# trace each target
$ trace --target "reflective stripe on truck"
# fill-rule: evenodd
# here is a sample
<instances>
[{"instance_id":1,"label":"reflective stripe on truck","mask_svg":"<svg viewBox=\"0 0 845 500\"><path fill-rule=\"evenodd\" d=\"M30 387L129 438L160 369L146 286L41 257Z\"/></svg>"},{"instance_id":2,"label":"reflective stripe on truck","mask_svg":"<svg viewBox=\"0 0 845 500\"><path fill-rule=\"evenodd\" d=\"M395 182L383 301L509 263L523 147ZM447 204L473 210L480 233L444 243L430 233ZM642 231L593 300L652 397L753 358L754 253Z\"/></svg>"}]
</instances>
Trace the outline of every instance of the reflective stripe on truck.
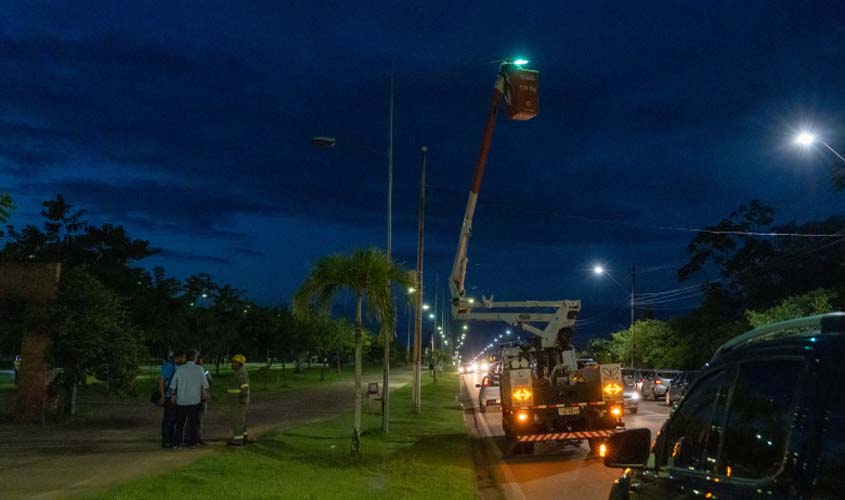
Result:
<instances>
[{"instance_id":1,"label":"reflective stripe on truck","mask_svg":"<svg viewBox=\"0 0 845 500\"><path fill-rule=\"evenodd\" d=\"M571 439L587 439L591 438L608 437L617 431L611 430L602 430L598 431L589 431L560 433L537 434L517 436L517 442L532 442L558 440Z\"/></svg>"}]
</instances>

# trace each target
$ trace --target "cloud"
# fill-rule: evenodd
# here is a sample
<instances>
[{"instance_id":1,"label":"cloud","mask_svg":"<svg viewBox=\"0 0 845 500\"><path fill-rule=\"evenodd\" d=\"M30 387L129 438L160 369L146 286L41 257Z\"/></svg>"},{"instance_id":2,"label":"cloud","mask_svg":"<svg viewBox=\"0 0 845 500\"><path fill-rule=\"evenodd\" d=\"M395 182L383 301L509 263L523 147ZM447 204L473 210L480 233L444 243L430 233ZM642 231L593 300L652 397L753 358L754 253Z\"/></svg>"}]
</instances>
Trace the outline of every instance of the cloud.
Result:
<instances>
[{"instance_id":1,"label":"cloud","mask_svg":"<svg viewBox=\"0 0 845 500\"><path fill-rule=\"evenodd\" d=\"M157 255L171 260L182 261L197 263L226 264L231 264L232 262L229 258L217 256L197 254L195 253L168 249L164 249Z\"/></svg>"}]
</instances>

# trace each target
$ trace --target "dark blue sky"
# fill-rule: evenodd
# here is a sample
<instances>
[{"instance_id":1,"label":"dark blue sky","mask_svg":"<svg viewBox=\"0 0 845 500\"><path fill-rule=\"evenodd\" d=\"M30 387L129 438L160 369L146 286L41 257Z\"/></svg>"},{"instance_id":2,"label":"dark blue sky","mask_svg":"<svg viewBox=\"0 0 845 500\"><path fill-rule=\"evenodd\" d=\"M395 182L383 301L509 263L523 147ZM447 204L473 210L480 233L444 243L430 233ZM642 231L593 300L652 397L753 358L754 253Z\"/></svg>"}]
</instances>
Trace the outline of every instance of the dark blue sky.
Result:
<instances>
[{"instance_id":1,"label":"dark blue sky","mask_svg":"<svg viewBox=\"0 0 845 500\"><path fill-rule=\"evenodd\" d=\"M0 27L0 183L17 199L16 226L35 221L39 202L60 192L97 222L120 222L164 251L148 264L162 264L178 277L205 270L265 303L285 302L315 260L325 253L384 243L385 160L367 149L384 151L387 139L387 78L391 61L396 66L395 253L410 266L415 262L416 198L419 146L430 148L427 277L438 271L442 285L449 270L498 59L523 54L541 74L541 114L531 122L498 122L470 249L469 287L473 294L492 293L502 299L582 298L586 334L603 334L624 325L625 292L608 280L597 281L588 271L599 260L624 284L631 263L655 270L642 276L641 291L677 288L674 273L693 234L656 226L700 227L716 222L737 205L756 197L775 206L779 222L841 213L844 203L828 187L830 160L821 150L803 154L788 143L791 133L810 125L828 141L845 149L845 35L843 2L327 2L4 2ZM338 137L336 150L313 150L308 139L316 133ZM689 307L690 301L661 307Z\"/></svg>"}]
</instances>

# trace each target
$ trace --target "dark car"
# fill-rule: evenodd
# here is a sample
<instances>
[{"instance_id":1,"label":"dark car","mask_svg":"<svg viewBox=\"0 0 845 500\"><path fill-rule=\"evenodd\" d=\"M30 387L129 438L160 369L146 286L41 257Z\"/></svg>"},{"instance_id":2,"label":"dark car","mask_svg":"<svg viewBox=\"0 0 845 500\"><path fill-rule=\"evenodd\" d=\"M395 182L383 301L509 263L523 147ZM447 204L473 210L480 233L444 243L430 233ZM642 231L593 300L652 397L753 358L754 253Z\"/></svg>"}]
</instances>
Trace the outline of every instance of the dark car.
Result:
<instances>
[{"instance_id":1,"label":"dark car","mask_svg":"<svg viewBox=\"0 0 845 500\"><path fill-rule=\"evenodd\" d=\"M676 402L682 398L689 386L697 377L700 372L699 370L690 370L681 372L674 377L668 387L668 389L665 394L665 404L670 405Z\"/></svg>"},{"instance_id":2,"label":"dark car","mask_svg":"<svg viewBox=\"0 0 845 500\"><path fill-rule=\"evenodd\" d=\"M667 500L699 498L728 499L772 498L779 499L840 499L845 490L845 384L841 384L845 351L845 313L832 313L774 324L751 331L724 344L702 371L664 425L652 445L649 429L634 429L613 434L608 440L604 465L627 469L611 489L610 499Z\"/></svg>"}]
</instances>

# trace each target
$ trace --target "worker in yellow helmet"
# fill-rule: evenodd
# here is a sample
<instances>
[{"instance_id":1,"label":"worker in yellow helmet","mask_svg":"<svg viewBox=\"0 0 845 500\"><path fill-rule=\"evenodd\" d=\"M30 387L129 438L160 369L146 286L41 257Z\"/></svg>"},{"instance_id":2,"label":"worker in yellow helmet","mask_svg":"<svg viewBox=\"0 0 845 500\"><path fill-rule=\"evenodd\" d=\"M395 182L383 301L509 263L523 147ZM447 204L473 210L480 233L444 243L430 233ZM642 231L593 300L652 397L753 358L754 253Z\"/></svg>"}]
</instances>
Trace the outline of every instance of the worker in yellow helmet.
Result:
<instances>
[{"instance_id":1,"label":"worker in yellow helmet","mask_svg":"<svg viewBox=\"0 0 845 500\"><path fill-rule=\"evenodd\" d=\"M229 407L230 423L232 431L232 436L228 444L230 446L238 446L247 444L246 416L249 400L249 380L247 370L245 367L246 359L244 355L240 354L236 354L231 359L231 365L233 372L227 390L227 406Z\"/></svg>"}]
</instances>

